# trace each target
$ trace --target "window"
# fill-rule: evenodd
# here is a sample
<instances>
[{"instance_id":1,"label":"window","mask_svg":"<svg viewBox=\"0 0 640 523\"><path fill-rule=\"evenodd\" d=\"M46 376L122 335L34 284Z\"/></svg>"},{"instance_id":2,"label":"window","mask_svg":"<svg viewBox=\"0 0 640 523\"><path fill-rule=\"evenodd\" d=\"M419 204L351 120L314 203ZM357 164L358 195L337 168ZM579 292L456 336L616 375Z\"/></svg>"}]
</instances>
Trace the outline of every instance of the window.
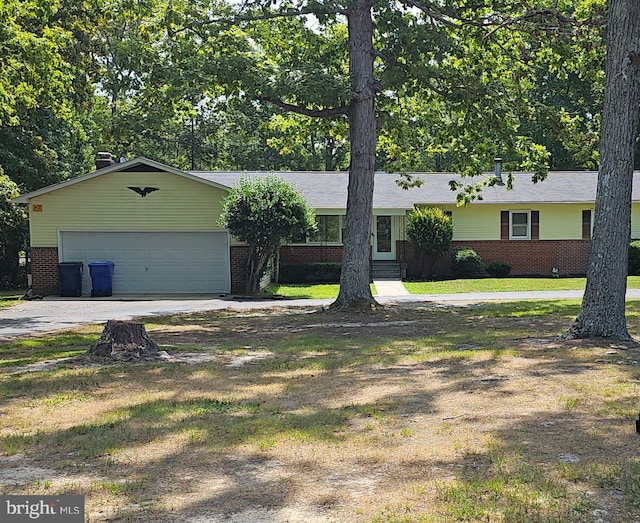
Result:
<instances>
[{"instance_id":1,"label":"window","mask_svg":"<svg viewBox=\"0 0 640 523\"><path fill-rule=\"evenodd\" d=\"M317 232L309 236L308 241L310 243L340 243L340 237L341 228L340 223L340 216L321 215L316 217L317 227Z\"/></svg>"},{"instance_id":2,"label":"window","mask_svg":"<svg viewBox=\"0 0 640 523\"><path fill-rule=\"evenodd\" d=\"M337 244L342 243L342 239L344 235L344 227L345 217L338 215L316 215L317 232L312 234L307 237L297 237L292 239L292 243L324 243Z\"/></svg>"},{"instance_id":3,"label":"window","mask_svg":"<svg viewBox=\"0 0 640 523\"><path fill-rule=\"evenodd\" d=\"M503 240L539 240L540 218L540 212L536 210L530 211L500 211L500 238Z\"/></svg>"},{"instance_id":4,"label":"window","mask_svg":"<svg viewBox=\"0 0 640 523\"><path fill-rule=\"evenodd\" d=\"M530 239L530 215L529 211L510 211L510 239Z\"/></svg>"}]
</instances>

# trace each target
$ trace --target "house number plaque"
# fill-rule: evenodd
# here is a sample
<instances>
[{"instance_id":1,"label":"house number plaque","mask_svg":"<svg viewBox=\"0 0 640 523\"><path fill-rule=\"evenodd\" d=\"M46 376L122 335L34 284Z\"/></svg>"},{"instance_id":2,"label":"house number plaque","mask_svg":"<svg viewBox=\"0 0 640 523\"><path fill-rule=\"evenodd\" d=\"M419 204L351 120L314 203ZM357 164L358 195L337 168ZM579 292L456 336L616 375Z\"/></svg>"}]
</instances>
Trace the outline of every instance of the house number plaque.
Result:
<instances>
[{"instance_id":1,"label":"house number plaque","mask_svg":"<svg viewBox=\"0 0 640 523\"><path fill-rule=\"evenodd\" d=\"M43 205L41 204L33 204L32 207L32 211L35 212L42 212L43 210Z\"/></svg>"}]
</instances>

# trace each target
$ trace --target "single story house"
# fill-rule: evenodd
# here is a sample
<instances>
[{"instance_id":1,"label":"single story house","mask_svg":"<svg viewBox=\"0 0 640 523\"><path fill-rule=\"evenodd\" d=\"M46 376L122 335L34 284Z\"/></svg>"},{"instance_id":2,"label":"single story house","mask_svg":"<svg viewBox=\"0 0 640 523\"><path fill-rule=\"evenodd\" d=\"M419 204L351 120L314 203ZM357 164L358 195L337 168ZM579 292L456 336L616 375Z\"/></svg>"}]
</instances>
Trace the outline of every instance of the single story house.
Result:
<instances>
[{"instance_id":1,"label":"single story house","mask_svg":"<svg viewBox=\"0 0 640 523\"><path fill-rule=\"evenodd\" d=\"M319 233L281 247L280 263L340 261L347 195L348 172L299 172L255 173L184 171L144 158L140 158L108 166L18 197L15 202L28 205L30 228L32 289L39 294L59 293L58 263L63 262L84 262L83 293L91 292L88 262L108 260L114 262L113 294L236 293L244 291L243 263L247 248L235 240L218 223L223 198L242 176L278 175L303 192L309 204L316 210ZM406 214L416 205L439 206L451 213L454 224L454 244L475 248L485 263L502 260L511 263L513 275L549 275L555 266L563 274L585 274L588 259L597 176L596 172L551 172L544 182L532 185L530 174L516 173L513 190L497 184L484 190L482 200L460 208L448 184L456 175L444 173L421 173L414 175L424 181L421 187L404 190L396 184L397 174L376 173L372 230L371 262L389 262L404 266L409 276L417 274L413 249L406 235ZM634 184L633 237L640 238L640 184ZM439 270L446 272L446 263Z\"/></svg>"}]
</instances>

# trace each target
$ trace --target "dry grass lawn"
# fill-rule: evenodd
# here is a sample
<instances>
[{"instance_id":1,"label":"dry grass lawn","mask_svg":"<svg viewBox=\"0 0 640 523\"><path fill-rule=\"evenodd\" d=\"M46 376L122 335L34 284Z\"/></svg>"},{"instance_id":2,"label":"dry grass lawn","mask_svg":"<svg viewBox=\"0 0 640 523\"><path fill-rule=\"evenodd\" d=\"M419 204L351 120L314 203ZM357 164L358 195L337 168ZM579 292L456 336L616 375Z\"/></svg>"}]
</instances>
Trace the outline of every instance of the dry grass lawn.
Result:
<instances>
[{"instance_id":1,"label":"dry grass lawn","mask_svg":"<svg viewBox=\"0 0 640 523\"><path fill-rule=\"evenodd\" d=\"M101 325L70 334L0 345L0 494L86 494L88 522L431 522L579 522L624 523L640 520L640 459L634 421L638 416L640 348L593 342L564 342L557 339L578 311L576 302L531 302L480 306L397 305L369 314L345 314L308 309L280 309L246 312L221 312L149 320L146 328L154 340L183 363L87 366L70 359L53 366L42 361L83 351L98 336ZM629 307L630 331L640 335L640 303Z\"/></svg>"}]
</instances>

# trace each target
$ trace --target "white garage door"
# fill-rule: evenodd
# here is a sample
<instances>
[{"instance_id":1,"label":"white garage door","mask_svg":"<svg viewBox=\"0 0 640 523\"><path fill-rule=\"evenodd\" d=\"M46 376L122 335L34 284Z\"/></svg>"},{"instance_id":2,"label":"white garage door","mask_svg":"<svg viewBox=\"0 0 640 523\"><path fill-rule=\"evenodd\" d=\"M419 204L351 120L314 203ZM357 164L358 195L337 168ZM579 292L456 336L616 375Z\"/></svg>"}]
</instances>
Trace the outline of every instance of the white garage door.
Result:
<instances>
[{"instance_id":1,"label":"white garage door","mask_svg":"<svg viewBox=\"0 0 640 523\"><path fill-rule=\"evenodd\" d=\"M112 261L115 265L113 276L113 294L208 293L228 293L230 288L229 244L227 232L117 232L65 231L60 233L60 248L61 262L84 262L83 285L83 294L91 294L91 282L88 264L95 261Z\"/></svg>"}]
</instances>

